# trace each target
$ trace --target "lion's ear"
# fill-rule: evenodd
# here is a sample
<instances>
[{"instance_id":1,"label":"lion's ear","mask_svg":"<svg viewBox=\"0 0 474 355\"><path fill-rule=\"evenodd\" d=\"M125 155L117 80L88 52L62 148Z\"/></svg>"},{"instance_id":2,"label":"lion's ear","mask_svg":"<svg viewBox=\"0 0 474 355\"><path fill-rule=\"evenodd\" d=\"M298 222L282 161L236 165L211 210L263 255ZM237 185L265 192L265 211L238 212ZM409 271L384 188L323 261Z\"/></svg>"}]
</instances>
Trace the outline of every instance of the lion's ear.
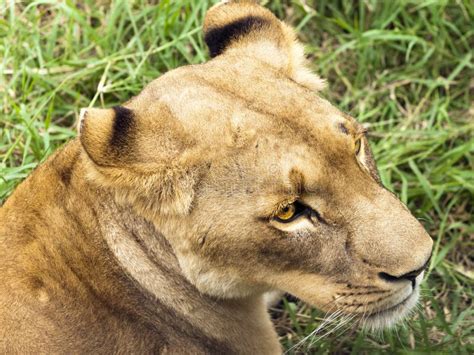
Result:
<instances>
[{"instance_id":1,"label":"lion's ear","mask_svg":"<svg viewBox=\"0 0 474 355\"><path fill-rule=\"evenodd\" d=\"M88 178L95 183L111 189L115 192L118 198L129 203L147 217L153 219L161 215L180 214L185 214L189 212L194 196L194 188L198 173L198 165L193 157L192 151L193 147L182 134L173 134L170 128L171 120L166 115L167 110L157 110L157 118L153 119L154 126L163 128L154 130L148 128L146 116L139 120L134 111L122 106L117 106L110 109L102 109L90 108L81 110L79 125L80 141L90 161L87 170ZM161 135L156 135L157 131L161 131Z\"/></svg>"},{"instance_id":2,"label":"lion's ear","mask_svg":"<svg viewBox=\"0 0 474 355\"><path fill-rule=\"evenodd\" d=\"M106 109L90 108L81 110L79 126L80 140L86 152L93 162L99 166L117 166L121 162L126 162L133 154L134 138L136 134L134 116L133 112L128 108L121 106L116 106L110 109Z\"/></svg>"},{"instance_id":3,"label":"lion's ear","mask_svg":"<svg viewBox=\"0 0 474 355\"><path fill-rule=\"evenodd\" d=\"M211 8L206 15L204 23L204 35L205 41L209 48L211 57L232 53L241 56L251 56L280 70L297 82L314 90L321 90L324 86L324 81L308 69L303 47L297 39L293 29L276 18L270 11L250 0L235 0L220 3Z\"/></svg>"}]
</instances>

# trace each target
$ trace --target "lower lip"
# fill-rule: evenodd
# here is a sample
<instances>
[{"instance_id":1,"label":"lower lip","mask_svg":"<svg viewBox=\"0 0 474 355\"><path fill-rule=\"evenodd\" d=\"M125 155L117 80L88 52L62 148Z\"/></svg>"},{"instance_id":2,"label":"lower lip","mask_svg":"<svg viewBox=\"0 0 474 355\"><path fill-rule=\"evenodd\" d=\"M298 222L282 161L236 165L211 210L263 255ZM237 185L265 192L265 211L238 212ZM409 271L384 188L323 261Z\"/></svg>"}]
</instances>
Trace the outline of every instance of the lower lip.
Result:
<instances>
[{"instance_id":1,"label":"lower lip","mask_svg":"<svg viewBox=\"0 0 474 355\"><path fill-rule=\"evenodd\" d=\"M381 310L371 314L370 316L369 314L369 318L375 316L373 317L378 316L387 312L393 311L406 304L413 295L415 293L412 291L407 297L397 304L386 309Z\"/></svg>"}]
</instances>

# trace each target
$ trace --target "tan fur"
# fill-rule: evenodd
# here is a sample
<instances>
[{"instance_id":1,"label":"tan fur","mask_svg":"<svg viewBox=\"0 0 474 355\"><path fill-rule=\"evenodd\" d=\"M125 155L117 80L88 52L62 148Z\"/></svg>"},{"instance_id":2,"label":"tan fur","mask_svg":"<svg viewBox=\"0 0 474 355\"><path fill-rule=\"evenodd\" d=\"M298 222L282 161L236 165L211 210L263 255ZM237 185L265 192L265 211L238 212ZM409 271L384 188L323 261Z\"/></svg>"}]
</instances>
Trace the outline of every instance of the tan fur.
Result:
<instances>
[{"instance_id":1,"label":"tan fur","mask_svg":"<svg viewBox=\"0 0 474 355\"><path fill-rule=\"evenodd\" d=\"M292 30L268 11L249 1L234 1L211 8L204 25L206 39L215 58L204 64L179 68L160 77L122 107L81 111L80 136L55 153L18 187L0 211L0 353L246 353L273 354L282 351L264 305L264 293L284 290L326 311L340 310L352 314L367 315L372 326L384 326L403 316L416 303L422 272L413 283L404 279L388 281L380 272L396 278L425 265L433 243L417 220L396 197L381 186L368 143L359 124L316 94L323 82L307 69L301 47ZM297 200L312 208L312 214L284 224L275 219L278 209ZM355 141L362 138L360 153L356 154Z\"/></svg>"}]
</instances>

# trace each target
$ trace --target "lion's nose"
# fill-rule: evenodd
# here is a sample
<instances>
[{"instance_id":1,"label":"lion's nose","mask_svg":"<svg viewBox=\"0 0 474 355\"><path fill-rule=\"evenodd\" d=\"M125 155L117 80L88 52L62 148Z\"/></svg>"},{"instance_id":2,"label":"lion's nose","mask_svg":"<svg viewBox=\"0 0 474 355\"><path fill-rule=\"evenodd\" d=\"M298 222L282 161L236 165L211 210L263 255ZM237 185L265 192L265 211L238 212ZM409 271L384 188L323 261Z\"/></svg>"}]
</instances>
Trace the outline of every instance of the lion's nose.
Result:
<instances>
[{"instance_id":1,"label":"lion's nose","mask_svg":"<svg viewBox=\"0 0 474 355\"><path fill-rule=\"evenodd\" d=\"M399 276L395 276L388 273L382 272L379 273L379 277L386 281L391 282L404 281L410 281L412 284L413 289L415 287L415 283L416 277L422 273L428 266L431 258L431 255L421 268L419 268L406 273Z\"/></svg>"}]
</instances>

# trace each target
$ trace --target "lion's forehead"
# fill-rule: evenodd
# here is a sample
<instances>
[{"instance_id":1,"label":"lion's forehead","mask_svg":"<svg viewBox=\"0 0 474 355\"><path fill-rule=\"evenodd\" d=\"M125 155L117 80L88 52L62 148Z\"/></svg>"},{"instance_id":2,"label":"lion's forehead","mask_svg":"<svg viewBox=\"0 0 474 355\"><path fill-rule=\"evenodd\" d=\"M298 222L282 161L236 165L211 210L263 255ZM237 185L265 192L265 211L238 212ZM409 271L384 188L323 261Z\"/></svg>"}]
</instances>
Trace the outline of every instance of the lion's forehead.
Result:
<instances>
[{"instance_id":1,"label":"lion's forehead","mask_svg":"<svg viewBox=\"0 0 474 355\"><path fill-rule=\"evenodd\" d=\"M175 119L179 120L192 135L208 140L227 140L237 132L255 131L260 135L292 135L296 141L308 140L308 135L325 137L329 134L338 135L338 123L347 121L343 114L327 101L271 68L251 60L234 60L225 57L225 60L215 60L205 64L185 67L172 71L155 81L144 91L143 95L152 96L143 101L142 107L150 107L150 101L155 101L168 106Z\"/></svg>"}]
</instances>

